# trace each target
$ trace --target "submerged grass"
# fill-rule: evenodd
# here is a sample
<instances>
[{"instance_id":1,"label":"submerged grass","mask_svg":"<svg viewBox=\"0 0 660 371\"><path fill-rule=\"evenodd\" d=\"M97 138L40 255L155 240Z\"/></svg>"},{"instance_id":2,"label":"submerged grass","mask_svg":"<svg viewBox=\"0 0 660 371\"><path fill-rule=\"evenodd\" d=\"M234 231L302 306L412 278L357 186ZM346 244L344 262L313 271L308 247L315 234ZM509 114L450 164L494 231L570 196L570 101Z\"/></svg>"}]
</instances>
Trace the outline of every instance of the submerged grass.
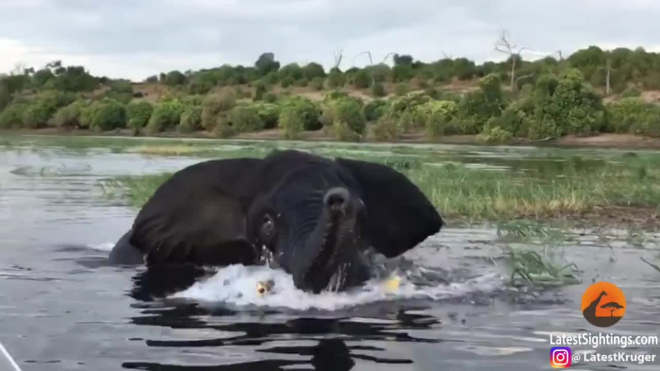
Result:
<instances>
[{"instance_id":1,"label":"submerged grass","mask_svg":"<svg viewBox=\"0 0 660 371\"><path fill-rule=\"evenodd\" d=\"M657 165L653 166L644 160L628 159L622 163L593 167L578 168L568 165L561 171L507 172L478 169L469 169L462 165L430 166L404 171L428 196L437 207L449 217L461 217L473 220L509 220L513 218L542 218L589 213L594 211L607 212L607 208L628 207L658 209L660 205L660 173Z\"/></svg>"}]
</instances>

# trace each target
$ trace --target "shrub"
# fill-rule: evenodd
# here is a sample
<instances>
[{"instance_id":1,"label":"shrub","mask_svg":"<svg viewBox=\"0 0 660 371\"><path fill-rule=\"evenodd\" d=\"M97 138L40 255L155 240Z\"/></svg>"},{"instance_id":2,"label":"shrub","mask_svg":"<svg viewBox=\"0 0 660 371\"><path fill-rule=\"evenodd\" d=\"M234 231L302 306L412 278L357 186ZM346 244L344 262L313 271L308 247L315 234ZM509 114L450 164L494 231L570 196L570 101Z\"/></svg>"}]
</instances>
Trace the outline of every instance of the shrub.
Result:
<instances>
[{"instance_id":1,"label":"shrub","mask_svg":"<svg viewBox=\"0 0 660 371\"><path fill-rule=\"evenodd\" d=\"M278 97L275 93L269 92L264 95L263 101L269 103L273 103L277 102L278 98Z\"/></svg>"},{"instance_id":2,"label":"shrub","mask_svg":"<svg viewBox=\"0 0 660 371\"><path fill-rule=\"evenodd\" d=\"M336 102L333 106L333 116L335 120L347 125L348 128L358 134L363 134L366 128L366 120L363 113L362 108L354 99L343 99Z\"/></svg>"},{"instance_id":3,"label":"shrub","mask_svg":"<svg viewBox=\"0 0 660 371\"><path fill-rule=\"evenodd\" d=\"M346 122L341 120L336 120L332 125L332 129L337 139L344 141L360 141L362 136L354 130L352 129L350 124Z\"/></svg>"},{"instance_id":4,"label":"shrub","mask_svg":"<svg viewBox=\"0 0 660 371\"><path fill-rule=\"evenodd\" d=\"M59 128L70 128L78 126L81 126L80 119L81 113L86 107L83 101L76 101L65 107L60 108L56 113L49 121L49 125Z\"/></svg>"},{"instance_id":5,"label":"shrub","mask_svg":"<svg viewBox=\"0 0 660 371\"><path fill-rule=\"evenodd\" d=\"M408 85L409 84L404 83L400 83L395 85L395 94L398 96L402 96L408 93L409 90Z\"/></svg>"},{"instance_id":6,"label":"shrub","mask_svg":"<svg viewBox=\"0 0 660 371\"><path fill-rule=\"evenodd\" d=\"M226 113L236 105L235 98L232 94L220 94L210 95L204 98L202 105L202 125L206 130L211 131L217 126L218 122L226 117Z\"/></svg>"},{"instance_id":7,"label":"shrub","mask_svg":"<svg viewBox=\"0 0 660 371\"><path fill-rule=\"evenodd\" d=\"M626 98L637 97L641 96L641 94L640 90L635 87L630 87L621 93L622 98Z\"/></svg>"},{"instance_id":8,"label":"shrub","mask_svg":"<svg viewBox=\"0 0 660 371\"><path fill-rule=\"evenodd\" d=\"M328 76L327 80L329 88L340 88L344 86L345 84L346 78L344 74L340 71L336 69L333 69Z\"/></svg>"},{"instance_id":9,"label":"shrub","mask_svg":"<svg viewBox=\"0 0 660 371\"><path fill-rule=\"evenodd\" d=\"M660 72L656 72L648 75L649 76L644 77L642 84L643 84L644 89L649 90L660 90Z\"/></svg>"},{"instance_id":10,"label":"shrub","mask_svg":"<svg viewBox=\"0 0 660 371\"><path fill-rule=\"evenodd\" d=\"M201 106L186 106L182 113L180 118L180 122L178 127L179 131L184 132L191 132L198 131L203 129L202 124L202 110Z\"/></svg>"},{"instance_id":11,"label":"shrub","mask_svg":"<svg viewBox=\"0 0 660 371\"><path fill-rule=\"evenodd\" d=\"M383 97L387 95L384 85L382 82L376 82L372 85L371 90L371 92L372 96L377 97Z\"/></svg>"},{"instance_id":12,"label":"shrub","mask_svg":"<svg viewBox=\"0 0 660 371\"><path fill-rule=\"evenodd\" d=\"M325 78L323 77L316 77L312 79L311 84L313 89L317 91L322 91L324 88L325 82Z\"/></svg>"},{"instance_id":13,"label":"shrub","mask_svg":"<svg viewBox=\"0 0 660 371\"><path fill-rule=\"evenodd\" d=\"M650 108L650 105L638 98L630 97L632 98L625 98L617 102L612 103L608 105L610 116L609 124L606 131L620 133L630 133L636 125L640 125L644 115Z\"/></svg>"},{"instance_id":14,"label":"shrub","mask_svg":"<svg viewBox=\"0 0 660 371\"><path fill-rule=\"evenodd\" d=\"M187 89L188 93L193 94L206 94L215 86L211 82L202 80L199 78L195 78L188 83Z\"/></svg>"},{"instance_id":15,"label":"shrub","mask_svg":"<svg viewBox=\"0 0 660 371\"><path fill-rule=\"evenodd\" d=\"M400 97L398 97L391 100L389 105L388 114L396 118L397 118L405 112L410 111L414 111L415 107L423 104L431 100L429 96L423 93L417 92L412 92Z\"/></svg>"},{"instance_id":16,"label":"shrub","mask_svg":"<svg viewBox=\"0 0 660 371\"><path fill-rule=\"evenodd\" d=\"M295 83L295 79L291 76L285 76L280 82L281 87L286 88L290 87Z\"/></svg>"},{"instance_id":17,"label":"shrub","mask_svg":"<svg viewBox=\"0 0 660 371\"><path fill-rule=\"evenodd\" d=\"M255 89L255 93L253 99L254 101L258 101L263 100L265 94L267 90L265 85L262 83L257 83Z\"/></svg>"},{"instance_id":18,"label":"shrub","mask_svg":"<svg viewBox=\"0 0 660 371\"><path fill-rule=\"evenodd\" d=\"M386 113L387 107L387 103L383 100L376 99L366 104L363 108L363 114L366 120L370 122L372 121L376 121Z\"/></svg>"},{"instance_id":19,"label":"shrub","mask_svg":"<svg viewBox=\"0 0 660 371\"><path fill-rule=\"evenodd\" d=\"M300 87L307 87L309 84L309 80L305 78L301 78L303 79L296 80L294 84L295 86Z\"/></svg>"},{"instance_id":20,"label":"shrub","mask_svg":"<svg viewBox=\"0 0 660 371\"><path fill-rule=\"evenodd\" d=\"M177 127L180 123L180 121L184 108L183 104L177 100L165 102L156 104L153 111L146 128L149 132L154 133Z\"/></svg>"},{"instance_id":21,"label":"shrub","mask_svg":"<svg viewBox=\"0 0 660 371\"><path fill-rule=\"evenodd\" d=\"M278 122L279 127L283 130L285 139L298 139L300 135L305 129L305 121L303 115L301 115L299 111L295 105L286 105L281 108L281 111Z\"/></svg>"},{"instance_id":22,"label":"shrub","mask_svg":"<svg viewBox=\"0 0 660 371\"><path fill-rule=\"evenodd\" d=\"M354 86L358 89L365 89L370 87L372 83L372 77L369 71L365 69L361 69L353 75L353 82Z\"/></svg>"},{"instance_id":23,"label":"shrub","mask_svg":"<svg viewBox=\"0 0 660 371\"><path fill-rule=\"evenodd\" d=\"M23 126L27 128L38 128L45 127L48 123L49 119L54 115L59 108L69 105L75 100L75 95L72 93L68 93L57 91L45 91L47 92L40 93L25 109L22 115Z\"/></svg>"},{"instance_id":24,"label":"shrub","mask_svg":"<svg viewBox=\"0 0 660 371\"><path fill-rule=\"evenodd\" d=\"M656 107L649 109L643 117L639 125L635 125L635 133L657 138L660 137L660 108Z\"/></svg>"},{"instance_id":25,"label":"shrub","mask_svg":"<svg viewBox=\"0 0 660 371\"><path fill-rule=\"evenodd\" d=\"M10 103L0 114L0 128L17 128L22 126L22 115L25 110L28 106L24 103Z\"/></svg>"},{"instance_id":26,"label":"shrub","mask_svg":"<svg viewBox=\"0 0 660 371\"><path fill-rule=\"evenodd\" d=\"M153 112L153 106L149 103L145 101L139 102L133 102L127 105L128 127L132 129L139 130L145 127L148 123L151 116Z\"/></svg>"},{"instance_id":27,"label":"shrub","mask_svg":"<svg viewBox=\"0 0 660 371\"><path fill-rule=\"evenodd\" d=\"M491 117L499 117L505 108L507 103L501 90L501 81L499 75L495 74L489 74L480 80L480 90L466 93L459 103L458 109L459 117L458 121L462 134L476 134L482 131L484 126Z\"/></svg>"},{"instance_id":28,"label":"shrub","mask_svg":"<svg viewBox=\"0 0 660 371\"><path fill-rule=\"evenodd\" d=\"M22 114L22 119L23 127L31 129L41 128L46 126L53 112L53 108L44 102L40 101L35 101L26 107Z\"/></svg>"},{"instance_id":29,"label":"shrub","mask_svg":"<svg viewBox=\"0 0 660 371\"><path fill-rule=\"evenodd\" d=\"M390 117L382 116L375 124L371 126L371 136L374 140L379 141L389 141L394 140L400 137L401 131L398 124L396 120Z\"/></svg>"},{"instance_id":30,"label":"shrub","mask_svg":"<svg viewBox=\"0 0 660 371\"><path fill-rule=\"evenodd\" d=\"M237 106L228 112L228 119L226 124L231 125L236 133L253 132L265 129L264 128L264 123L258 113L257 109L252 106Z\"/></svg>"},{"instance_id":31,"label":"shrub","mask_svg":"<svg viewBox=\"0 0 660 371\"><path fill-rule=\"evenodd\" d=\"M509 131L505 130L498 126L495 126L482 133L477 136L479 140L489 143L505 143L511 139L514 135Z\"/></svg>"},{"instance_id":32,"label":"shrub","mask_svg":"<svg viewBox=\"0 0 660 371\"><path fill-rule=\"evenodd\" d=\"M12 98L8 88L3 84L0 81L0 111L1 111L11 102Z\"/></svg>"},{"instance_id":33,"label":"shrub","mask_svg":"<svg viewBox=\"0 0 660 371\"><path fill-rule=\"evenodd\" d=\"M320 120L319 122L320 111L313 101L307 98L299 96L294 96L286 99L281 105L281 114L287 111L289 115L292 112L301 118L303 125L303 129L308 131L317 130L322 127ZM281 116L280 121L281 123Z\"/></svg>"},{"instance_id":34,"label":"shrub","mask_svg":"<svg viewBox=\"0 0 660 371\"><path fill-rule=\"evenodd\" d=\"M86 109L89 128L96 131L107 131L125 127L127 115L125 106L116 100L105 98L95 102Z\"/></svg>"},{"instance_id":35,"label":"shrub","mask_svg":"<svg viewBox=\"0 0 660 371\"><path fill-rule=\"evenodd\" d=\"M263 123L264 129L271 129L277 127L278 120L280 112L280 108L277 104L258 102L252 105L256 111Z\"/></svg>"},{"instance_id":36,"label":"shrub","mask_svg":"<svg viewBox=\"0 0 660 371\"><path fill-rule=\"evenodd\" d=\"M434 137L445 135L457 134L458 129L454 121L458 113L458 106L455 102L449 101L430 101L417 107L416 112L419 120L424 124L427 135Z\"/></svg>"}]
</instances>

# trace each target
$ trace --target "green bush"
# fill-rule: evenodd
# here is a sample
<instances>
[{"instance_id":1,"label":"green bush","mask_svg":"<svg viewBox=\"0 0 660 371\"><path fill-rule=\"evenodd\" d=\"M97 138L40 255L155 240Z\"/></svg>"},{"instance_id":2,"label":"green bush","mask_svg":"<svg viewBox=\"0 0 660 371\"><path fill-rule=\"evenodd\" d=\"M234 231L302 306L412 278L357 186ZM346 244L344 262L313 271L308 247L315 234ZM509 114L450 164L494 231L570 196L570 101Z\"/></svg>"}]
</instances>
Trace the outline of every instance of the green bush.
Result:
<instances>
[{"instance_id":1,"label":"green bush","mask_svg":"<svg viewBox=\"0 0 660 371\"><path fill-rule=\"evenodd\" d=\"M332 130L335 134L336 138L342 141L361 141L362 135L358 133L352 128L350 124L346 122L341 120L336 120L332 125Z\"/></svg>"},{"instance_id":2,"label":"green bush","mask_svg":"<svg viewBox=\"0 0 660 371\"><path fill-rule=\"evenodd\" d=\"M333 69L328 76L327 81L329 87L334 89L343 87L345 85L346 79L345 75L340 71Z\"/></svg>"},{"instance_id":3,"label":"green bush","mask_svg":"<svg viewBox=\"0 0 660 371\"><path fill-rule=\"evenodd\" d=\"M618 133L629 133L635 130L634 128L641 125L644 116L651 108L651 106L638 98L633 97L629 98L625 98L617 102L612 103L607 106L610 114L610 119L608 125L607 131Z\"/></svg>"},{"instance_id":4,"label":"green bush","mask_svg":"<svg viewBox=\"0 0 660 371\"><path fill-rule=\"evenodd\" d=\"M286 105L281 107L281 110L278 122L279 127L283 130L285 139L293 140L299 138L301 133L305 130L305 119L303 115L301 115L299 111L295 105Z\"/></svg>"},{"instance_id":5,"label":"green bush","mask_svg":"<svg viewBox=\"0 0 660 371\"><path fill-rule=\"evenodd\" d=\"M228 112L228 119L226 124L231 125L236 133L254 132L264 129L264 123L255 107L251 106L237 106Z\"/></svg>"},{"instance_id":6,"label":"green bush","mask_svg":"<svg viewBox=\"0 0 660 371\"><path fill-rule=\"evenodd\" d=\"M655 106L649 109L643 117L639 125L635 125L635 133L640 134L651 137L660 138L660 107Z\"/></svg>"},{"instance_id":7,"label":"green bush","mask_svg":"<svg viewBox=\"0 0 660 371\"><path fill-rule=\"evenodd\" d=\"M234 95L226 93L222 94L216 94L205 97L202 103L202 125L206 130L211 131L217 126L218 122L226 118L226 113L232 109L236 105L236 101Z\"/></svg>"},{"instance_id":8,"label":"green bush","mask_svg":"<svg viewBox=\"0 0 660 371\"><path fill-rule=\"evenodd\" d=\"M312 79L311 84L313 89L317 91L322 91L324 88L325 82L325 78L323 77L316 77Z\"/></svg>"},{"instance_id":9,"label":"green bush","mask_svg":"<svg viewBox=\"0 0 660 371\"><path fill-rule=\"evenodd\" d=\"M401 135L401 131L397 121L390 117L384 116L379 118L375 124L371 126L371 136L374 140L379 141L390 141L398 139Z\"/></svg>"},{"instance_id":10,"label":"green bush","mask_svg":"<svg viewBox=\"0 0 660 371\"><path fill-rule=\"evenodd\" d=\"M203 129L202 124L202 106L186 106L181 115L178 130L182 132L193 132L198 131Z\"/></svg>"},{"instance_id":11,"label":"green bush","mask_svg":"<svg viewBox=\"0 0 660 371\"><path fill-rule=\"evenodd\" d=\"M127 126L132 129L139 130L145 127L148 123L151 116L153 112L153 106L149 103L145 101L139 102L132 102L127 105L127 112L128 122Z\"/></svg>"},{"instance_id":12,"label":"green bush","mask_svg":"<svg viewBox=\"0 0 660 371\"><path fill-rule=\"evenodd\" d=\"M387 102L383 100L377 99L366 104L363 108L363 114L366 120L370 122L376 121L386 113L387 109Z\"/></svg>"},{"instance_id":13,"label":"green bush","mask_svg":"<svg viewBox=\"0 0 660 371\"><path fill-rule=\"evenodd\" d=\"M154 133L164 131L169 129L176 128L180 123L181 117L184 110L184 106L179 100L174 100L156 104L146 127L149 133Z\"/></svg>"},{"instance_id":14,"label":"green bush","mask_svg":"<svg viewBox=\"0 0 660 371\"><path fill-rule=\"evenodd\" d=\"M373 79L371 75L368 70L364 69L361 69L353 75L353 82L354 86L358 89L365 89L370 87L372 83Z\"/></svg>"},{"instance_id":15,"label":"green bush","mask_svg":"<svg viewBox=\"0 0 660 371\"><path fill-rule=\"evenodd\" d=\"M480 80L480 89L476 91L471 91L465 94L459 103L458 110L459 117L458 119L459 125L463 134L477 134L481 132L488 121L491 117L499 117L504 109L506 108L507 102L501 90L501 81L499 75L495 74L489 74Z\"/></svg>"},{"instance_id":16,"label":"green bush","mask_svg":"<svg viewBox=\"0 0 660 371\"><path fill-rule=\"evenodd\" d=\"M641 94L640 90L635 87L630 87L622 92L621 97L624 98L638 97L642 95Z\"/></svg>"},{"instance_id":17,"label":"green bush","mask_svg":"<svg viewBox=\"0 0 660 371\"><path fill-rule=\"evenodd\" d=\"M41 128L47 126L49 120L56 112L59 108L64 107L72 103L75 99L75 95L76 94L58 91L46 91L37 95L29 104L22 114L22 123L25 128Z\"/></svg>"},{"instance_id":18,"label":"green bush","mask_svg":"<svg viewBox=\"0 0 660 371\"><path fill-rule=\"evenodd\" d=\"M28 105L24 103L19 103L15 102L8 105L0 114L0 128L18 128L22 126L22 116Z\"/></svg>"},{"instance_id":19,"label":"green bush","mask_svg":"<svg viewBox=\"0 0 660 371\"><path fill-rule=\"evenodd\" d=\"M271 103L257 102L252 105L256 110L256 111L263 123L265 129L271 129L277 127L280 110L279 106Z\"/></svg>"},{"instance_id":20,"label":"green bush","mask_svg":"<svg viewBox=\"0 0 660 371\"><path fill-rule=\"evenodd\" d=\"M305 78L301 78L303 79L296 80L294 84L294 86L301 87L307 87L309 84L309 80Z\"/></svg>"},{"instance_id":21,"label":"green bush","mask_svg":"<svg viewBox=\"0 0 660 371\"><path fill-rule=\"evenodd\" d=\"M291 76L287 76L283 78L282 78L280 82L281 87L286 88L293 86L296 80Z\"/></svg>"},{"instance_id":22,"label":"green bush","mask_svg":"<svg viewBox=\"0 0 660 371\"><path fill-rule=\"evenodd\" d=\"M81 113L87 107L83 101L76 101L65 107L60 108L55 114L49 121L49 126L60 128L71 128L81 126L80 119Z\"/></svg>"},{"instance_id":23,"label":"green bush","mask_svg":"<svg viewBox=\"0 0 660 371\"><path fill-rule=\"evenodd\" d=\"M495 126L482 133L477 136L479 140L489 143L498 144L502 144L508 142L514 135L509 131L505 130L498 126Z\"/></svg>"},{"instance_id":24,"label":"green bush","mask_svg":"<svg viewBox=\"0 0 660 371\"><path fill-rule=\"evenodd\" d=\"M0 83L0 112L10 103L12 99L12 95L10 94L9 90L5 85Z\"/></svg>"},{"instance_id":25,"label":"green bush","mask_svg":"<svg viewBox=\"0 0 660 371\"><path fill-rule=\"evenodd\" d=\"M255 88L255 95L254 93L253 101L259 101L263 100L264 96L265 93L266 95L267 90L265 84L261 83L258 83Z\"/></svg>"},{"instance_id":26,"label":"green bush","mask_svg":"<svg viewBox=\"0 0 660 371\"><path fill-rule=\"evenodd\" d=\"M397 118L406 112L413 112L417 106L424 104L432 99L429 96L421 92L412 92L403 96L392 99L391 98L388 111L388 115Z\"/></svg>"},{"instance_id":27,"label":"green bush","mask_svg":"<svg viewBox=\"0 0 660 371\"><path fill-rule=\"evenodd\" d=\"M361 107L354 99L343 99L336 102L333 106L333 116L335 120L347 125L348 128L358 134L363 134L366 128L366 120Z\"/></svg>"},{"instance_id":28,"label":"green bush","mask_svg":"<svg viewBox=\"0 0 660 371\"><path fill-rule=\"evenodd\" d=\"M395 95L399 96L403 96L407 94L409 90L408 84L406 83L397 83L395 87Z\"/></svg>"},{"instance_id":29,"label":"green bush","mask_svg":"<svg viewBox=\"0 0 660 371\"><path fill-rule=\"evenodd\" d=\"M383 83L381 82L376 82L372 85L371 90L371 92L372 96L377 97L385 97L387 94Z\"/></svg>"},{"instance_id":30,"label":"green bush","mask_svg":"<svg viewBox=\"0 0 660 371\"><path fill-rule=\"evenodd\" d=\"M273 103L277 102L278 98L277 94L270 92L268 93L266 93L263 98L263 101L269 103Z\"/></svg>"},{"instance_id":31,"label":"green bush","mask_svg":"<svg viewBox=\"0 0 660 371\"><path fill-rule=\"evenodd\" d=\"M86 126L95 131L107 131L125 127L127 119L126 110L125 106L119 102L109 98L103 98L102 100L93 102L91 105L82 110L80 117L80 121L83 126Z\"/></svg>"},{"instance_id":32,"label":"green bush","mask_svg":"<svg viewBox=\"0 0 660 371\"><path fill-rule=\"evenodd\" d=\"M323 124L319 121L320 113L320 109L316 106L314 102L307 98L300 96L293 96L288 98L281 103L281 111L280 115L286 111L288 115L292 113L299 116L302 121L304 130L311 131L321 129ZM281 122L281 116L280 118L280 124Z\"/></svg>"},{"instance_id":33,"label":"green bush","mask_svg":"<svg viewBox=\"0 0 660 371\"><path fill-rule=\"evenodd\" d=\"M208 93L214 86L211 82L202 80L199 78L195 78L188 83L187 88L188 93L193 94L199 94L203 95Z\"/></svg>"},{"instance_id":34,"label":"green bush","mask_svg":"<svg viewBox=\"0 0 660 371\"><path fill-rule=\"evenodd\" d=\"M22 114L22 121L23 127L31 129L41 128L46 127L48 122L50 118L53 113L53 107L48 105L44 102L40 101L35 101L26 107Z\"/></svg>"},{"instance_id":35,"label":"green bush","mask_svg":"<svg viewBox=\"0 0 660 371\"><path fill-rule=\"evenodd\" d=\"M455 123L455 120L458 114L458 105L452 101L430 101L417 107L416 112L420 121L424 124L427 135L434 137L456 134L460 131Z\"/></svg>"},{"instance_id":36,"label":"green bush","mask_svg":"<svg viewBox=\"0 0 660 371\"><path fill-rule=\"evenodd\" d=\"M660 90L660 72L654 72L644 77L642 82L644 89L649 90Z\"/></svg>"}]
</instances>

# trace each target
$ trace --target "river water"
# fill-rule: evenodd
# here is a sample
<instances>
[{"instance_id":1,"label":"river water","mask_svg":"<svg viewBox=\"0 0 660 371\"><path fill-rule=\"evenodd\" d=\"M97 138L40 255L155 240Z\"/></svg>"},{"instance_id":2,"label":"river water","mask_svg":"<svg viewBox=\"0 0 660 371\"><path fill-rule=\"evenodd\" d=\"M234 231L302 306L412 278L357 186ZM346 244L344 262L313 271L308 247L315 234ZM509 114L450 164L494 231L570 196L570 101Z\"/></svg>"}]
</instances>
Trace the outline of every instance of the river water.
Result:
<instances>
[{"instance_id":1,"label":"river water","mask_svg":"<svg viewBox=\"0 0 660 371\"><path fill-rule=\"evenodd\" d=\"M147 276L144 269L119 268L106 265L107 250L130 226L136 212L124 199L104 197L103 181L118 175L134 175L175 171L203 158L154 156L98 149L76 150L44 146L13 146L0 149L0 341L22 370L273 370L296 369L339 370L549 370L550 334L568 334L584 331L632 335L660 335L660 274L639 260L643 257L650 260L658 255L658 235L649 234L644 242L632 243L624 234L607 236L582 231L565 251L567 260L578 263L584 283L547 290L511 289L496 230L453 226L430 238L397 263L412 275L391 292L379 282L371 282L355 293L310 295L294 290L288 275L262 268L230 267L222 269L206 280L193 284L194 272L162 272ZM591 281L613 281L625 292L627 303L625 318L606 331L593 327L583 318L580 307L582 294ZM572 368L595 370L658 370L660 359L653 364L617 363L574 363ZM500 152L481 149L464 154L476 166L507 167ZM274 280L274 291L261 298L254 289L258 281ZM660 354L656 347L626 347L627 353ZM621 351L618 346L602 346L595 350L601 353ZM164 284L174 280L190 283L172 288Z\"/></svg>"}]
</instances>

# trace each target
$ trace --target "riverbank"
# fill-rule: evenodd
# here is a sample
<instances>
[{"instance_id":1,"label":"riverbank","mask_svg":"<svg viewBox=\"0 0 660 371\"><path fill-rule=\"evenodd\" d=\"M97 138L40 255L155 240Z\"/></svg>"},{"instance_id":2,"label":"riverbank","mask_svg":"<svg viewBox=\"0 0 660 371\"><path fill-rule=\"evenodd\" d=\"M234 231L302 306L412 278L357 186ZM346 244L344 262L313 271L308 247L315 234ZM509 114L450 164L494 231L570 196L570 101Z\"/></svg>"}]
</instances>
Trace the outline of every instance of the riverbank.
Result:
<instances>
[{"instance_id":1,"label":"riverbank","mask_svg":"<svg viewBox=\"0 0 660 371\"><path fill-rule=\"evenodd\" d=\"M572 135L563 137L558 139L534 141L519 139L512 140L498 145L519 146L533 146L554 148L588 148L644 150L642 149L660 150L660 138L653 138L638 136L630 134L596 134L596 135L580 137ZM76 130L64 131L52 128L44 129L0 129L0 140L13 136L23 136L30 135L72 137L96 137L121 138L125 137L138 138L191 139L219 139L211 133L204 131L189 133L184 133L172 131L149 134L143 133L136 137L130 129L117 130L109 132L98 132L91 130ZM413 131L403 135L401 139L394 141L368 141L364 143L399 144L446 144L461 145L494 146L479 140L477 135L454 135L431 139L424 135L424 131ZM229 139L269 141L281 141L285 139L281 129L271 129L252 133L243 133ZM354 143L340 141L322 130L305 132L301 136L300 141Z\"/></svg>"}]
</instances>

